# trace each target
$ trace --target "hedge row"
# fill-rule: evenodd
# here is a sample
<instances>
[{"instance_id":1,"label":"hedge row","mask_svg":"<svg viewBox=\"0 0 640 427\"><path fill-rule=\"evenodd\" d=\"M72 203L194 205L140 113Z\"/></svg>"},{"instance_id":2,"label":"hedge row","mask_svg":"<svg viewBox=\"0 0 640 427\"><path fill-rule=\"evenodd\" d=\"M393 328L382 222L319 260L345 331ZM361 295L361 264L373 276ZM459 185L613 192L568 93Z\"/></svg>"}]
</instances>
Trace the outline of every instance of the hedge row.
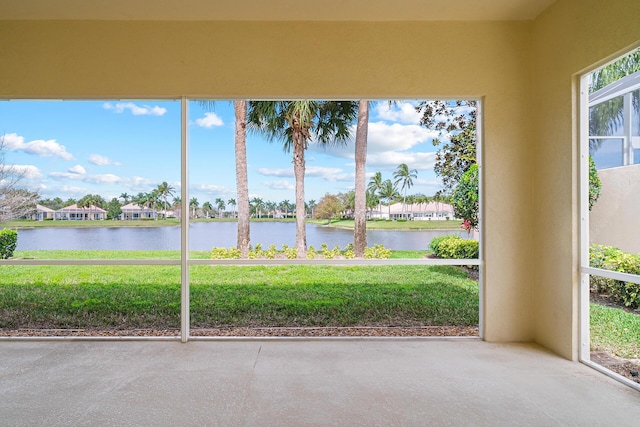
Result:
<instances>
[{"instance_id":1,"label":"hedge row","mask_svg":"<svg viewBox=\"0 0 640 427\"><path fill-rule=\"evenodd\" d=\"M632 254L624 252L619 249L614 247L594 244L590 248L590 266L596 268L625 273L640 275L640 254ZM597 293L610 295L617 303L622 304L627 307L636 308L640 307L640 284L622 281L591 275L590 278L590 284L591 290Z\"/></svg>"}]
</instances>

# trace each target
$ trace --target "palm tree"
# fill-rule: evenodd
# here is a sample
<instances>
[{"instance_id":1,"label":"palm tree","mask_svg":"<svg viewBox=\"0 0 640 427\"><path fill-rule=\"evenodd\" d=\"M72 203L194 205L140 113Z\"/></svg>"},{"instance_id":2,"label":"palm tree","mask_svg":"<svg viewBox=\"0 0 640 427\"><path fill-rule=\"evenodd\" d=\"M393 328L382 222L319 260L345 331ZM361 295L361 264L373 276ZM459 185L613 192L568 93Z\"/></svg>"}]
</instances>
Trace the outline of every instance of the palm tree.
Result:
<instances>
[{"instance_id":1,"label":"palm tree","mask_svg":"<svg viewBox=\"0 0 640 427\"><path fill-rule=\"evenodd\" d=\"M271 214L271 217L274 218L275 216L275 212L277 208L277 204L276 203L272 201L269 201L265 203L265 206L267 210L268 215Z\"/></svg>"},{"instance_id":2,"label":"palm tree","mask_svg":"<svg viewBox=\"0 0 640 427\"><path fill-rule=\"evenodd\" d=\"M218 210L218 212L221 218L223 217L223 215L225 207L225 203L223 199L221 198L216 198L215 201L216 206Z\"/></svg>"},{"instance_id":3,"label":"palm tree","mask_svg":"<svg viewBox=\"0 0 640 427\"><path fill-rule=\"evenodd\" d=\"M261 218L262 210L264 209L265 205L264 201L260 198L255 197L250 200L250 201L258 215L258 218Z\"/></svg>"},{"instance_id":4,"label":"palm tree","mask_svg":"<svg viewBox=\"0 0 640 427\"><path fill-rule=\"evenodd\" d=\"M383 185L382 173L378 171L375 175L371 177L368 184L367 189L376 195L379 195ZM380 210L380 208L377 209Z\"/></svg>"},{"instance_id":5,"label":"palm tree","mask_svg":"<svg viewBox=\"0 0 640 427\"><path fill-rule=\"evenodd\" d=\"M228 205L233 207L232 214L233 215L235 215L236 200L234 198L230 198L227 202L227 206Z\"/></svg>"},{"instance_id":6,"label":"palm tree","mask_svg":"<svg viewBox=\"0 0 640 427\"><path fill-rule=\"evenodd\" d=\"M132 196L128 195L125 191L125 193L121 193L120 198L123 199L123 203L126 205L129 201L131 197Z\"/></svg>"},{"instance_id":7,"label":"palm tree","mask_svg":"<svg viewBox=\"0 0 640 427\"><path fill-rule=\"evenodd\" d=\"M284 200L278 205L279 209L285 213L285 217L288 217L289 212L291 208L291 204L290 204L289 200Z\"/></svg>"},{"instance_id":8,"label":"palm tree","mask_svg":"<svg viewBox=\"0 0 640 427\"><path fill-rule=\"evenodd\" d=\"M182 204L181 197L177 196L176 195L173 199L172 203L172 207L177 218L181 219L181 206Z\"/></svg>"},{"instance_id":9,"label":"palm tree","mask_svg":"<svg viewBox=\"0 0 640 427\"><path fill-rule=\"evenodd\" d=\"M189 203L189 207L192 208L192 217L195 218L196 216L196 209L198 208L199 204L199 203L196 197L192 197L194 198L191 198Z\"/></svg>"},{"instance_id":10,"label":"palm tree","mask_svg":"<svg viewBox=\"0 0 640 427\"><path fill-rule=\"evenodd\" d=\"M248 255L250 243L250 211L248 189L248 181L246 151L247 101L243 100L237 100L233 102L235 117L235 136L234 140L236 171L237 203L237 247L241 252L241 256L245 259ZM205 106L214 106L215 102L203 101L201 104ZM236 207L236 199L230 199L229 204Z\"/></svg>"},{"instance_id":11,"label":"palm tree","mask_svg":"<svg viewBox=\"0 0 640 427\"><path fill-rule=\"evenodd\" d=\"M349 125L355 118L355 103L348 101L319 101L299 100L297 101L254 101L249 103L248 114L248 122L251 127L264 135L271 141L278 140L282 142L285 152L293 152L293 158L296 194L296 247L299 258L306 258L306 241L304 193L305 158L304 153L312 137L322 144L338 141L344 142L349 136Z\"/></svg>"},{"instance_id":12,"label":"palm tree","mask_svg":"<svg viewBox=\"0 0 640 427\"><path fill-rule=\"evenodd\" d=\"M365 185L366 175L366 163L369 109L369 102L365 100L360 100L358 104L358 115L355 144L355 192L354 225L354 252L356 257L364 257L364 251L367 245L366 224L366 189Z\"/></svg>"},{"instance_id":13,"label":"palm tree","mask_svg":"<svg viewBox=\"0 0 640 427\"><path fill-rule=\"evenodd\" d=\"M393 200L397 197L398 193L396 186L391 180L387 179L383 183L382 187L379 193L379 197L386 200L388 207L388 211L389 219L391 219L390 212L390 207Z\"/></svg>"},{"instance_id":14,"label":"palm tree","mask_svg":"<svg viewBox=\"0 0 640 427\"><path fill-rule=\"evenodd\" d=\"M163 218L166 219L166 211L168 203L167 201L168 197L174 195L175 188L169 184L165 181L158 185L157 190L158 195L163 201Z\"/></svg>"},{"instance_id":15,"label":"palm tree","mask_svg":"<svg viewBox=\"0 0 640 427\"><path fill-rule=\"evenodd\" d=\"M314 212L316 205L317 207L317 202L313 199L308 202L308 207L310 211L310 217L313 218L314 216Z\"/></svg>"},{"instance_id":16,"label":"palm tree","mask_svg":"<svg viewBox=\"0 0 640 427\"><path fill-rule=\"evenodd\" d=\"M406 198L406 193L408 189L412 187L414 179L417 179L417 169L410 169L406 163L403 163L399 165L394 174L395 181L395 185L401 184L400 188L404 195L403 202L403 215L405 210Z\"/></svg>"},{"instance_id":17,"label":"palm tree","mask_svg":"<svg viewBox=\"0 0 640 427\"><path fill-rule=\"evenodd\" d=\"M209 218L209 215L214 209L211 203L207 201L208 202L203 203L202 207L206 217Z\"/></svg>"},{"instance_id":18,"label":"palm tree","mask_svg":"<svg viewBox=\"0 0 640 427\"><path fill-rule=\"evenodd\" d=\"M245 100L234 100L235 124L235 152L236 170L237 202L237 247L241 252L241 256L245 258L248 256L250 243L250 215L246 150L247 103ZM233 199L233 205L236 206L236 201Z\"/></svg>"}]
</instances>

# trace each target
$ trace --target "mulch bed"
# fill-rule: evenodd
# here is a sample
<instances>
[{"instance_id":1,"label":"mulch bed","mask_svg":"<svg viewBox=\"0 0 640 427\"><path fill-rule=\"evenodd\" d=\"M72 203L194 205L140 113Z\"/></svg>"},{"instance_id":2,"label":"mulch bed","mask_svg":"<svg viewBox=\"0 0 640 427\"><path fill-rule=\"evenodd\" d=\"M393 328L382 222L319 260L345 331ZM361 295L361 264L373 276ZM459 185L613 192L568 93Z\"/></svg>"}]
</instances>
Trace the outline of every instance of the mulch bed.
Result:
<instances>
[{"instance_id":1,"label":"mulch bed","mask_svg":"<svg viewBox=\"0 0 640 427\"><path fill-rule=\"evenodd\" d=\"M208 328L204 329L194 328L190 330L190 335L196 337L452 337L456 336L471 337L477 337L479 334L477 326L429 326L427 327L324 327L254 328ZM178 329L164 329L156 330L146 329L124 330L60 329L0 329L0 337L173 337L181 335Z\"/></svg>"},{"instance_id":2,"label":"mulch bed","mask_svg":"<svg viewBox=\"0 0 640 427\"><path fill-rule=\"evenodd\" d=\"M603 351L596 351L591 353L590 356L591 361L600 365L632 381L640 384L640 359L623 359Z\"/></svg>"}]
</instances>

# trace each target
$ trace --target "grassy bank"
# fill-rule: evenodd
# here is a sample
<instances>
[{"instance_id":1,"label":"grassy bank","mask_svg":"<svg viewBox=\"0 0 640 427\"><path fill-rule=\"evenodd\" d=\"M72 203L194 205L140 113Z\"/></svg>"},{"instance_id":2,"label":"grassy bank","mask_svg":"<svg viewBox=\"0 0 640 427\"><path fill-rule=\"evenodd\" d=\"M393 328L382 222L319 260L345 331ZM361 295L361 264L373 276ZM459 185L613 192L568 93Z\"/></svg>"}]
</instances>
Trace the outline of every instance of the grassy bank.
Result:
<instances>
[{"instance_id":1,"label":"grassy bank","mask_svg":"<svg viewBox=\"0 0 640 427\"><path fill-rule=\"evenodd\" d=\"M592 303L590 306L590 320L591 350L606 351L621 358L640 359L640 316L636 314L627 312L619 308L609 307Z\"/></svg>"},{"instance_id":2,"label":"grassy bank","mask_svg":"<svg viewBox=\"0 0 640 427\"><path fill-rule=\"evenodd\" d=\"M129 220L125 221L113 220L96 220L74 221L59 220L55 221L51 220L44 221L20 220L0 222L0 229L4 228L15 229L35 228L56 227L83 228L108 227L151 227L174 226L180 226L180 221L174 218L163 220Z\"/></svg>"},{"instance_id":3,"label":"grassy bank","mask_svg":"<svg viewBox=\"0 0 640 427\"><path fill-rule=\"evenodd\" d=\"M368 230L437 230L444 229L461 230L461 221L457 220L427 221L396 221L377 220L373 221L367 221L366 226ZM333 227L338 227L352 229L354 228L354 220L333 220L328 225L326 220L307 220L308 223L318 225Z\"/></svg>"},{"instance_id":4,"label":"grassy bank","mask_svg":"<svg viewBox=\"0 0 640 427\"><path fill-rule=\"evenodd\" d=\"M356 267L321 266L276 266L260 267L204 266L191 266L191 325L198 328L236 326L389 326L478 325L478 284L467 278L467 274L458 268L445 266L378 266ZM179 327L180 299L180 270L178 266L18 266L2 265L0 269L0 328L162 329ZM78 256L67 251L54 251L59 256ZM21 255L38 256L35 252Z\"/></svg>"}]
</instances>

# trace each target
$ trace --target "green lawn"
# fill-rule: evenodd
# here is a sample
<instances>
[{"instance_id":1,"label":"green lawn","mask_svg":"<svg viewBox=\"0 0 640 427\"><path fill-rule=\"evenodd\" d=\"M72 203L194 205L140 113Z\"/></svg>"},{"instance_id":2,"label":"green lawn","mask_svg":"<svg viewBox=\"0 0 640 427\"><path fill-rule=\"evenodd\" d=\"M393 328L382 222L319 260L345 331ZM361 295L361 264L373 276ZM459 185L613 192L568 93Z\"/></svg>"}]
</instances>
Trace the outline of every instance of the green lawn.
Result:
<instances>
[{"instance_id":1,"label":"green lawn","mask_svg":"<svg viewBox=\"0 0 640 427\"><path fill-rule=\"evenodd\" d=\"M54 221L50 220L44 221L20 220L0 222L0 229L5 228L13 229L32 228L57 227L82 228L103 227L149 227L172 226L180 226L180 221L174 218L170 218L165 220L129 220L125 221L113 220L94 220L76 221L60 220Z\"/></svg>"},{"instance_id":2,"label":"green lawn","mask_svg":"<svg viewBox=\"0 0 640 427\"><path fill-rule=\"evenodd\" d=\"M623 358L640 359L640 315L627 312L621 309L591 303L590 308L590 322L591 350L598 351L606 351L612 354Z\"/></svg>"},{"instance_id":3,"label":"green lawn","mask_svg":"<svg viewBox=\"0 0 640 427\"><path fill-rule=\"evenodd\" d=\"M292 265L276 266L219 266L198 265L190 267L191 289L191 326L198 328L235 326L385 326L478 325L478 283L468 279L465 271L449 266L361 266L357 267ZM0 270L0 328L47 328L168 329L179 328L180 298L180 266L31 266L1 265ZM83 251L56 251L41 253L24 251L17 254L24 257L49 258L67 257L81 259ZM174 258L176 251L167 251L156 257ZM113 259L112 250L101 259Z\"/></svg>"}]
</instances>

